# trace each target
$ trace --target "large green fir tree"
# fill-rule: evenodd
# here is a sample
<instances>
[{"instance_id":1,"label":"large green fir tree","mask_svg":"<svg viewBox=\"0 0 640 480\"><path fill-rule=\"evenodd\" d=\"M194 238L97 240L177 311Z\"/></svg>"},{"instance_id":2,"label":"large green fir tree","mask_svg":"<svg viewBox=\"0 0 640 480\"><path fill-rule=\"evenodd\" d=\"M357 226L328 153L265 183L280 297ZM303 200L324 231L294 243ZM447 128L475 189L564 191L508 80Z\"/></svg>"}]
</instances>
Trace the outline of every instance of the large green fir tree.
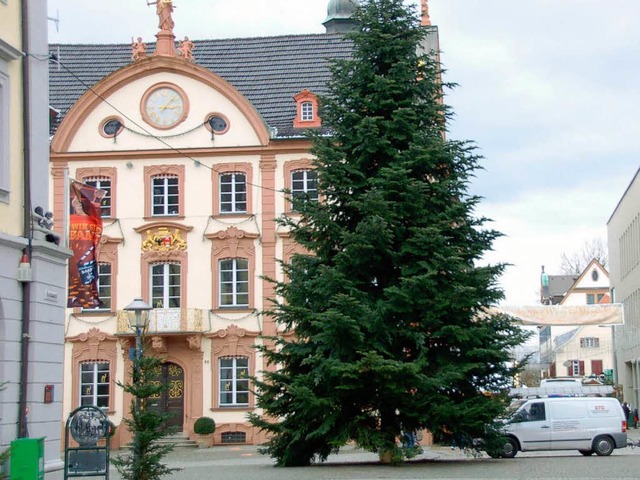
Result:
<instances>
[{"instance_id":1,"label":"large green fir tree","mask_svg":"<svg viewBox=\"0 0 640 480\"><path fill-rule=\"evenodd\" d=\"M318 175L319 202L301 196L291 198L300 218L281 220L291 228L291 237L308 250L309 256L297 256L283 267L290 281L277 284L278 299L271 313L290 334L275 339L276 348L262 348L269 362L278 368L256 383L259 407L264 409L265 416L251 415L252 423L269 433L270 439L264 450L282 465L305 465L326 457L351 440L362 448L401 460L403 452L396 444L401 431L427 430L458 432L469 438L482 437L504 406L500 398L486 393L503 391L514 372L509 366L510 348L524 341L524 335L503 316L484 316L483 311L504 297L496 282L505 265L479 266L482 257L500 233L483 228L486 219L473 216L480 198L468 194L468 185L479 160L471 143L447 140L445 133L449 110L442 102L440 72L433 53L421 49L426 33L412 9L399 0L365 0L354 15L361 28L346 37L353 43L352 59L334 63L329 95L323 99L323 122L333 128L331 136L312 135Z\"/></svg>"}]
</instances>

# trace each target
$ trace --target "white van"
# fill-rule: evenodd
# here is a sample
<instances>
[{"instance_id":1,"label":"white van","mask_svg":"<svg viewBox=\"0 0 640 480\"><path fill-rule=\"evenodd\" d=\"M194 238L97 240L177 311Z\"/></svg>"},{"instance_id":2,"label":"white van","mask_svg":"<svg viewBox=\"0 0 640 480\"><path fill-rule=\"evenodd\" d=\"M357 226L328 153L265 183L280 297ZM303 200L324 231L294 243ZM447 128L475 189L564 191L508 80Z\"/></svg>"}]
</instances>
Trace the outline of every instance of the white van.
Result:
<instances>
[{"instance_id":1,"label":"white van","mask_svg":"<svg viewBox=\"0 0 640 480\"><path fill-rule=\"evenodd\" d=\"M505 424L504 431L508 438L501 456L508 458L514 457L518 451L555 450L569 450L576 449L583 455L595 454L602 456L610 455L617 448L627 447L627 423L620 402L614 397L557 397L523 400L513 405L516 409Z\"/></svg>"}]
</instances>

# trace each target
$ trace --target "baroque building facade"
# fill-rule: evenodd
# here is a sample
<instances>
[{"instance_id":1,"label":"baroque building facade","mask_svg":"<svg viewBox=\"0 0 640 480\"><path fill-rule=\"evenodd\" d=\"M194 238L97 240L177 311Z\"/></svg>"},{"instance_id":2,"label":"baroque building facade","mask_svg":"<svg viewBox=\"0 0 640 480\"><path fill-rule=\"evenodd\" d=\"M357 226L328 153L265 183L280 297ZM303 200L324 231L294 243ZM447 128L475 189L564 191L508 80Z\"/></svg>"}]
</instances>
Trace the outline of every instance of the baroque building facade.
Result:
<instances>
[{"instance_id":1,"label":"baroque building facade","mask_svg":"<svg viewBox=\"0 0 640 480\"><path fill-rule=\"evenodd\" d=\"M116 384L127 381L131 366L129 351L135 340L122 309L137 296L153 306L147 334L151 352L164 359L160 380L171 385L165 397L156 399L155 409L174 412L173 423L185 436L194 438L193 424L201 415L216 420L215 443L261 443L266 439L247 422L247 414L256 408L250 377L275 366L265 364L255 347L278 333L278 325L265 312L275 295L272 279L283 280L279 264L301 250L274 219L295 214L283 191L317 197L313 160L305 129L324 129L317 97L325 93L330 74L327 58L348 58L351 49L343 34L354 27L351 1L330 0L325 34L213 40L182 40L177 47L171 11L163 11L156 42L110 45L49 45L55 60L50 69L51 103L60 113L51 146L52 190L56 216L63 217L68 210L68 183L71 178L107 191L102 204L103 230L99 254L99 291L103 305L96 309L66 309L64 414L84 404L102 407L117 427L128 412L131 400ZM438 51L437 28L430 24L426 2L422 2L421 23L428 33L424 49ZM118 427L112 445L124 445L129 439L126 429Z\"/></svg>"}]
</instances>

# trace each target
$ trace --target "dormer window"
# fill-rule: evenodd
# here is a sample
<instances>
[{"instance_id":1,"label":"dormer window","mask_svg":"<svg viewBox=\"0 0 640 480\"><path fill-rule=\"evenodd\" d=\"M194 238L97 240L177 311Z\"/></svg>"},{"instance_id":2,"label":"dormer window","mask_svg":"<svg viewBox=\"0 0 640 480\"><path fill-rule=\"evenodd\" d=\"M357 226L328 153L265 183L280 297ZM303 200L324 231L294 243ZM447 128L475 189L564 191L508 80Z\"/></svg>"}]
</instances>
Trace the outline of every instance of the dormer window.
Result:
<instances>
[{"instance_id":1,"label":"dormer window","mask_svg":"<svg viewBox=\"0 0 640 480\"><path fill-rule=\"evenodd\" d=\"M312 121L314 118L314 111L313 104L314 103L306 101L308 102L303 102L301 105L301 121L305 122L306 121Z\"/></svg>"},{"instance_id":2,"label":"dormer window","mask_svg":"<svg viewBox=\"0 0 640 480\"><path fill-rule=\"evenodd\" d=\"M308 128L321 126L321 120L318 114L318 100L315 94L312 93L306 89L305 89L293 97L296 102L296 117L293 122L293 126L296 128Z\"/></svg>"}]
</instances>

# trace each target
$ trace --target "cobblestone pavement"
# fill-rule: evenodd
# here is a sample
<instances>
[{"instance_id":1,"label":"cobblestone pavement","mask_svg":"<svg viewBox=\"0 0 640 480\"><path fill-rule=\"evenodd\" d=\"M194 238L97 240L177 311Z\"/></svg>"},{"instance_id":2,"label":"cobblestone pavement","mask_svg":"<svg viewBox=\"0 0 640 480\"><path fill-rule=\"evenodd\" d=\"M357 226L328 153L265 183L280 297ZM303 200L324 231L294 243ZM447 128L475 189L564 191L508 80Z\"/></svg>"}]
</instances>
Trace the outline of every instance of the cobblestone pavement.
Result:
<instances>
[{"instance_id":1,"label":"cobblestone pavement","mask_svg":"<svg viewBox=\"0 0 640 480\"><path fill-rule=\"evenodd\" d=\"M611 457L584 457L576 451L519 453L515 459L491 459L486 456L475 458L458 449L438 445L424 448L425 452L399 467L380 465L377 455L351 447L343 447L338 454L331 455L326 462L309 467L289 468L276 468L271 458L260 454L255 446L221 446L199 449L179 448L164 458L166 466L181 469L166 478L173 480L243 480L370 479L515 479L586 479L615 478L619 480L638 477L626 475L637 461L633 456L640 455L640 448L617 449ZM110 480L122 480L116 470L112 468L110 472Z\"/></svg>"}]
</instances>

